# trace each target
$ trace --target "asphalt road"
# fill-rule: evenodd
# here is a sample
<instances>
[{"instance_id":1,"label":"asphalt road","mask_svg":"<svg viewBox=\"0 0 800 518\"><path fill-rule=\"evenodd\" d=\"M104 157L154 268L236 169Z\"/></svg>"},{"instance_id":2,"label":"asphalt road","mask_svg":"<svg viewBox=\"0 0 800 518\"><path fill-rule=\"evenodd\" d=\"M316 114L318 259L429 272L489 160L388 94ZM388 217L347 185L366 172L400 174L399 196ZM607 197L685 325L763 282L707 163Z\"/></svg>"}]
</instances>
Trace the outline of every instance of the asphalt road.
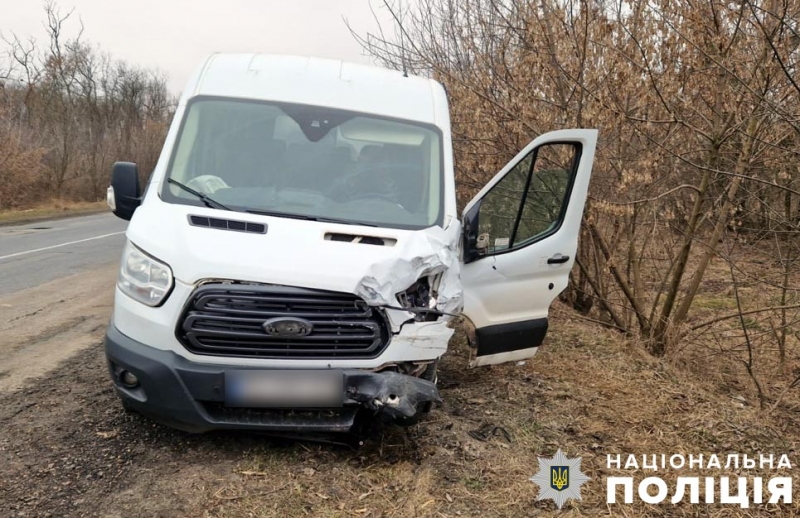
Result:
<instances>
[{"instance_id":1,"label":"asphalt road","mask_svg":"<svg viewBox=\"0 0 800 518\"><path fill-rule=\"evenodd\" d=\"M46 221L21 225L0 227L0 296L6 295L75 274L112 265L119 261L125 238L124 233L128 223L109 213Z\"/></svg>"}]
</instances>

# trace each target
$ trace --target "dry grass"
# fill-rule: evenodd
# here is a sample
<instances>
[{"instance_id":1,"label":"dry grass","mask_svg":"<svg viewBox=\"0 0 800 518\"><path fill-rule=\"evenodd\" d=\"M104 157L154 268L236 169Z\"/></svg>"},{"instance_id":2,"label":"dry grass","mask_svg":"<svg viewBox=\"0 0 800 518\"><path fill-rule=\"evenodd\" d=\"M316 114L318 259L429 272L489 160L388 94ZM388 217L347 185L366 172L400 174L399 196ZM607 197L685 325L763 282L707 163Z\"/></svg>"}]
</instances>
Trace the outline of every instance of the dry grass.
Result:
<instances>
[{"instance_id":1,"label":"dry grass","mask_svg":"<svg viewBox=\"0 0 800 518\"><path fill-rule=\"evenodd\" d=\"M30 208L21 210L10 210L0 211L0 225L21 224L57 218L82 215L103 212L109 210L105 201L91 202L78 202L59 200L53 200L46 203L42 203Z\"/></svg>"},{"instance_id":2,"label":"dry grass","mask_svg":"<svg viewBox=\"0 0 800 518\"><path fill-rule=\"evenodd\" d=\"M738 306L728 261L716 257L709 267L686 324L687 329L716 320L714 324L690 331L676 345L666 359L677 368L690 371L708 390L746 399L751 405L760 405L755 381L761 386L766 411L778 404L791 415L800 410L800 401L795 392L786 390L800 375L800 308L787 309L786 359L780 364L777 344L781 326L778 311L760 311L738 318ZM731 254L737 279L739 302L743 312L761 310L781 305L782 270L774 259L780 255L769 242L757 242L753 244L741 245ZM800 286L800 272L793 272L788 282L789 288ZM749 340L752 353L753 378L748 374L745 363L750 361L747 344ZM790 291L787 304L792 305L798 302L796 294Z\"/></svg>"},{"instance_id":3,"label":"dry grass","mask_svg":"<svg viewBox=\"0 0 800 518\"><path fill-rule=\"evenodd\" d=\"M798 506L766 506L745 510L730 505L642 504L608 506L605 502L605 477L617 475L641 479L654 473L650 471L627 472L606 469L606 454L660 454L789 453L794 464L798 438L798 416L779 413L767 414L727 393L709 391L695 375L665 361L655 360L611 332L572 318L568 312L555 308L551 333L539 356L524 364L469 371L463 369L467 353L462 334L457 334L441 369L441 388L445 403L417 428L386 430L356 453L327 446L303 444L257 449L213 490L202 506L207 517L271 516L280 517L529 516L797 516ZM550 502L537 502L537 487L527 479L537 471L537 455L551 455L559 448L583 459L583 471L592 478L582 489L583 501L571 501L561 512ZM482 443L468 433L487 423L504 428L512 437L510 444L500 435ZM673 482L677 476L739 476L723 470L698 471L686 470L655 473Z\"/></svg>"}]
</instances>

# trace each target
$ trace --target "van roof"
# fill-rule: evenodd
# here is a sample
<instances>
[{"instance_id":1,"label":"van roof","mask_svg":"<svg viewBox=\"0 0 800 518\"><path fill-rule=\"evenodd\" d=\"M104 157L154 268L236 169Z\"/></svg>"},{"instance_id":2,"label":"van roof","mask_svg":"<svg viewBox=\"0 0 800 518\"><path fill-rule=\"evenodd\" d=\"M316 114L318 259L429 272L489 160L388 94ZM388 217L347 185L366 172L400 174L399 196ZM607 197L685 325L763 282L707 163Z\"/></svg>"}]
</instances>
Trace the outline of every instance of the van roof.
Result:
<instances>
[{"instance_id":1,"label":"van roof","mask_svg":"<svg viewBox=\"0 0 800 518\"><path fill-rule=\"evenodd\" d=\"M323 106L396 118L437 124L436 111L442 109L438 104L447 104L443 87L434 80L415 76L404 77L401 72L377 67L320 58L262 54L212 54L190 82L184 95L184 100L198 95L243 98Z\"/></svg>"}]
</instances>

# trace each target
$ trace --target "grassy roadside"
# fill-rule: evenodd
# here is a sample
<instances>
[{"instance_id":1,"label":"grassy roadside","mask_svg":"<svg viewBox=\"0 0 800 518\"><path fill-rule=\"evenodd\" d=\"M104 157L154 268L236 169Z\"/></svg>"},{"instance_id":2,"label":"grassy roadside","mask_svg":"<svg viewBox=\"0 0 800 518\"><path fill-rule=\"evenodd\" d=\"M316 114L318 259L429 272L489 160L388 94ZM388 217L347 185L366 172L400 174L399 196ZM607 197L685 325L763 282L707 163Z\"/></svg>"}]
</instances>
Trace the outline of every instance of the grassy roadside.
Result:
<instances>
[{"instance_id":1,"label":"grassy roadside","mask_svg":"<svg viewBox=\"0 0 800 518\"><path fill-rule=\"evenodd\" d=\"M52 219L56 219L79 216L103 212L109 210L105 201L91 202L68 202L57 200L51 202L41 204L31 208L19 210L19 209L0 211L0 226L23 224Z\"/></svg>"},{"instance_id":2,"label":"grassy roadside","mask_svg":"<svg viewBox=\"0 0 800 518\"><path fill-rule=\"evenodd\" d=\"M123 412L109 384L101 344L83 351L46 377L47 383L32 382L18 392L0 395L0 508L10 516L52 516L237 518L250 517L300 518L505 517L581 517L786 518L800 515L800 504L755 504L746 510L731 504L642 503L607 505L605 483L608 476L663 477L674 491L678 476L787 476L779 470L693 469L648 471L608 468L605 455L685 455L787 453L796 465L800 416L796 411L760 412L754 400L732 386L708 386L681 366L649 357L636 345L582 320L556 303L552 312L552 330L540 354L529 362L471 370L465 369L468 352L463 331L459 330L441 364L440 387L444 402L416 427L380 430L358 451L324 444L280 441L254 434L222 433L193 436L162 427L141 416ZM561 511L550 501L537 501L538 488L528 479L538 470L538 456L552 456L559 447L571 458L582 457L582 471L591 478L581 489L582 501L570 500ZM800 408L797 394L787 394L787 403Z\"/></svg>"},{"instance_id":3,"label":"grassy roadside","mask_svg":"<svg viewBox=\"0 0 800 518\"><path fill-rule=\"evenodd\" d=\"M707 517L797 516L797 505L755 505L748 510L735 506L676 504L649 505L638 500L633 504L612 506L606 505L605 479L610 476L633 476L638 482L649 475L661 476L675 488L677 476L775 476L778 472L715 469L650 471L608 469L606 455L682 454L687 455L739 452L789 453L793 460L797 445L796 416L765 415L749 402L732 398L733 393L710 391L677 367L652 358L612 333L575 319L563 308L555 307L552 332L538 357L521 365L509 365L469 371L463 369L467 353L463 335L456 335L442 364L441 385L444 404L415 429L389 429L356 453L341 452L322 447L256 448L241 456L230 474L219 478L199 504L209 518L330 516L335 517L596 516L662 516ZM528 480L537 470L539 456L551 456L559 448L583 459L582 469L592 479L581 489L582 501L570 501L563 510L557 510L551 501L537 501L537 487Z\"/></svg>"}]
</instances>

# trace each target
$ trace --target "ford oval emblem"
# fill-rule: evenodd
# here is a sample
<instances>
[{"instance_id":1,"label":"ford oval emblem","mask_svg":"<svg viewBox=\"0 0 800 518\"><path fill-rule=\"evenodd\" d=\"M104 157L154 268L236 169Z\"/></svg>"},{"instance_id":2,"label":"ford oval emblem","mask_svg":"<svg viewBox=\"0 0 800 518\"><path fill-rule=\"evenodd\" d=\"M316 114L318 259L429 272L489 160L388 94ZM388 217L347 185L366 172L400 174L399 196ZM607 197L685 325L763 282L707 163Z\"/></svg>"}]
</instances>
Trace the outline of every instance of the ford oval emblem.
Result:
<instances>
[{"instance_id":1,"label":"ford oval emblem","mask_svg":"<svg viewBox=\"0 0 800 518\"><path fill-rule=\"evenodd\" d=\"M313 324L306 320L300 318L288 317L280 317L267 320L262 325L263 329L269 336L279 338L297 338L307 336L313 329Z\"/></svg>"}]
</instances>

